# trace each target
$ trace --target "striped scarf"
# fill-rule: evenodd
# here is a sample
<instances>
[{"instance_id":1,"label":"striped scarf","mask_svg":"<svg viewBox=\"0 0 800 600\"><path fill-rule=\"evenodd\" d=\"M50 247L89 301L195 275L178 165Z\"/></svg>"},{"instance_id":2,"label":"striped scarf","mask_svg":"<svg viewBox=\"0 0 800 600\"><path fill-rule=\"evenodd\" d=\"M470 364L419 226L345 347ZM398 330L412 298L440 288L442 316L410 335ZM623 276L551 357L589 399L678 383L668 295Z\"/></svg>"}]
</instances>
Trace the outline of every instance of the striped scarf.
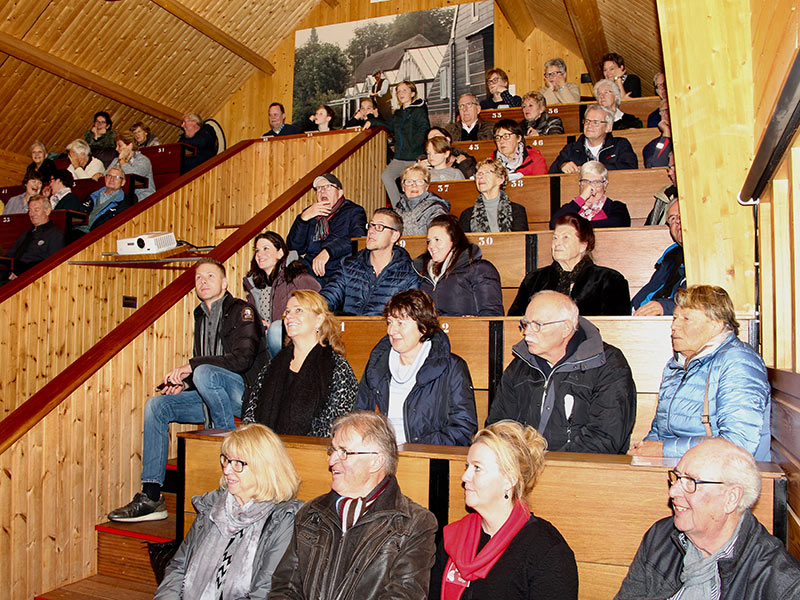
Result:
<instances>
[{"instance_id":1,"label":"striped scarf","mask_svg":"<svg viewBox=\"0 0 800 600\"><path fill-rule=\"evenodd\" d=\"M355 525L359 519L375 501L382 492L388 485L390 477L387 476L368 494L364 497L351 498L343 496L337 499L337 509L342 522L342 536Z\"/></svg>"}]
</instances>

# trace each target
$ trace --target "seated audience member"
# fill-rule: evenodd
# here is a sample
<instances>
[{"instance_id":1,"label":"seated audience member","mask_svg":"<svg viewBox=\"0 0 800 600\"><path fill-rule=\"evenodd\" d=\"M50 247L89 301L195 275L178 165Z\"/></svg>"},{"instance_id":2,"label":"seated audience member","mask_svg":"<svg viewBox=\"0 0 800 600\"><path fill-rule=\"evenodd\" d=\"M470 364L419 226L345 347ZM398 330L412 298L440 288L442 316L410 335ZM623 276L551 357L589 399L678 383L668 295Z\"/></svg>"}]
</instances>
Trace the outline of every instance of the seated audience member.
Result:
<instances>
[{"instance_id":1,"label":"seated audience member","mask_svg":"<svg viewBox=\"0 0 800 600\"><path fill-rule=\"evenodd\" d=\"M184 132L177 141L195 147L196 151L195 156L184 158L184 166L187 171L193 169L216 155L219 147L216 133L210 125L204 123L200 116L195 113L188 113L183 116L181 127Z\"/></svg>"},{"instance_id":2,"label":"seated audience member","mask_svg":"<svg viewBox=\"0 0 800 600\"><path fill-rule=\"evenodd\" d=\"M131 126L130 131L133 135L139 148L157 146L162 145L162 142L155 136L151 133L150 127L140 120Z\"/></svg>"},{"instance_id":3,"label":"seated audience member","mask_svg":"<svg viewBox=\"0 0 800 600\"><path fill-rule=\"evenodd\" d=\"M30 150L32 161L26 168L26 173L36 171L42 178L46 186L56 169L55 162L48 157L47 150L43 143L36 141L31 145Z\"/></svg>"},{"instance_id":4,"label":"seated audience member","mask_svg":"<svg viewBox=\"0 0 800 600\"><path fill-rule=\"evenodd\" d=\"M356 409L374 411L386 415L394 431L398 444L413 443L466 446L478 427L473 387L466 361L452 353L447 335L441 330L432 300L426 293L415 289L398 293L389 300L383 312L387 322L387 336L381 339L372 351L360 383Z\"/></svg>"},{"instance_id":5,"label":"seated audience member","mask_svg":"<svg viewBox=\"0 0 800 600\"><path fill-rule=\"evenodd\" d=\"M0 271L0 285L15 278L63 248L64 244L64 234L50 221L51 207L49 200L41 195L34 195L28 202L27 210L31 222L32 228L21 234L6 255L14 259L12 271Z\"/></svg>"},{"instance_id":6,"label":"seated audience member","mask_svg":"<svg viewBox=\"0 0 800 600\"><path fill-rule=\"evenodd\" d=\"M612 200L605 195L608 184L608 171L602 163L597 161L588 161L581 166L579 183L580 195L559 209L552 219L550 225L552 230L557 219L564 214L573 213L577 214L591 222L593 228L622 227L630 227L631 219L626 205L622 202Z\"/></svg>"},{"instance_id":7,"label":"seated audience member","mask_svg":"<svg viewBox=\"0 0 800 600\"><path fill-rule=\"evenodd\" d=\"M371 117L364 126L364 130L374 126L383 126L393 135L395 151L394 157L383 171L381 177L392 207L396 207L400 194L396 181L406 167L414 163L417 157L425 152L426 134L430 127L427 106L422 98L418 98L416 86L413 82L406 80L396 85L396 92L400 107L393 114L391 120L385 121Z\"/></svg>"},{"instance_id":8,"label":"seated audience member","mask_svg":"<svg viewBox=\"0 0 800 600\"><path fill-rule=\"evenodd\" d=\"M414 267L422 278L420 288L431 295L440 316L502 316L504 312L499 273L492 263L483 259L481 250L477 245L470 243L455 217L449 214L434 218L430 223L427 234L427 252L414 260Z\"/></svg>"},{"instance_id":9,"label":"seated audience member","mask_svg":"<svg viewBox=\"0 0 800 600\"><path fill-rule=\"evenodd\" d=\"M293 537L273 576L270 600L311 600L333 598L340 600L377 600L381 598L403 598L421 600L427 597L431 567L434 560L437 523L434 515L402 494L395 476L398 459L397 445L393 431L383 416L368 412L356 412L341 417L333 424L331 445L328 449L328 468L331 473L331 491L310 501L297 514Z\"/></svg>"},{"instance_id":10,"label":"seated audience member","mask_svg":"<svg viewBox=\"0 0 800 600\"><path fill-rule=\"evenodd\" d=\"M696 285L676 291L671 334L674 355L664 368L656 413L650 431L643 441L636 443L628 454L647 456L679 457L707 437L723 437L744 448L760 461L770 461L770 388L764 361L752 347L737 337L739 325L736 319L732 301L725 290L716 286Z\"/></svg>"},{"instance_id":11,"label":"seated audience member","mask_svg":"<svg viewBox=\"0 0 800 600\"><path fill-rule=\"evenodd\" d=\"M594 94L595 98L599 104L614 114L613 130L618 130L634 128L642 128L642 123L640 119L634 115L622 112L619 107L621 102L622 94L620 87L617 83L609 79L604 79L597 82L594 87Z\"/></svg>"},{"instance_id":12,"label":"seated audience member","mask_svg":"<svg viewBox=\"0 0 800 600\"><path fill-rule=\"evenodd\" d=\"M671 123L668 102L665 100L661 102L659 110L661 118L657 126L662 135L650 141L643 149L642 154L644 166L648 168L669 166L669 157L672 151L671 134Z\"/></svg>"},{"instance_id":13,"label":"seated audience member","mask_svg":"<svg viewBox=\"0 0 800 600\"><path fill-rule=\"evenodd\" d=\"M513 95L509 92L509 82L508 77L504 70L497 68L493 68L486 72L486 85L488 93L485 99L480 102L481 109L490 110L521 106L522 99L519 96Z\"/></svg>"},{"instance_id":14,"label":"seated audience member","mask_svg":"<svg viewBox=\"0 0 800 600\"><path fill-rule=\"evenodd\" d=\"M579 171L581 165L590 160L600 161L608 170L627 169L638 169L638 159L628 139L613 136L611 132L613 124L613 113L598 105L592 105L585 111L584 124L584 132L575 142L567 143L551 165L549 173L574 173Z\"/></svg>"},{"instance_id":15,"label":"seated audience member","mask_svg":"<svg viewBox=\"0 0 800 600\"><path fill-rule=\"evenodd\" d=\"M450 137L455 141L474 141L488 139L492 138L493 123L480 120L481 107L475 95L470 93L465 93L460 96L458 100L458 116L456 122L447 124L445 128L449 133Z\"/></svg>"},{"instance_id":16,"label":"seated audience member","mask_svg":"<svg viewBox=\"0 0 800 600\"><path fill-rule=\"evenodd\" d=\"M519 325L524 338L513 347L514 358L504 372L490 409L487 425L507 418L535 427L548 441L548 450L597 453L625 453L628 449L636 413L636 392L630 368L621 351L603 341L597 327L579 315L577 306L569 297L554 291L541 291L532 298Z\"/></svg>"},{"instance_id":17,"label":"seated audience member","mask_svg":"<svg viewBox=\"0 0 800 600\"><path fill-rule=\"evenodd\" d=\"M539 91L544 97L547 104L558 104L575 103L580 102L581 95L579 86L571 82L566 82L566 73L567 69L566 64L561 58L554 58L545 62L545 70L544 74L545 84Z\"/></svg>"},{"instance_id":18,"label":"seated audience member","mask_svg":"<svg viewBox=\"0 0 800 600\"><path fill-rule=\"evenodd\" d=\"M595 235L591 224L585 219L573 213L567 213L557 219L551 243L553 262L526 275L508 312L510 316L522 316L534 295L543 290L553 290L571 297L578 307L580 314L585 316L630 315L630 299L629 284L623 275L614 269L597 265L592 261L591 254L595 246Z\"/></svg>"},{"instance_id":19,"label":"seated audience member","mask_svg":"<svg viewBox=\"0 0 800 600\"><path fill-rule=\"evenodd\" d=\"M286 240L288 248L297 252L302 260L309 266L321 285L325 285L329 277L339 269L342 259L351 255L352 249L351 238L362 236L366 226L366 213L362 207L345 198L340 180L334 174L328 173L315 178L313 185L318 200L302 211L295 219Z\"/></svg>"},{"instance_id":20,"label":"seated audience member","mask_svg":"<svg viewBox=\"0 0 800 600\"><path fill-rule=\"evenodd\" d=\"M285 110L282 103L274 102L269 105L268 112L268 117L270 128L267 132L263 133L261 137L276 136L285 136L303 133L301 129L292 124L287 124L286 119Z\"/></svg>"},{"instance_id":21,"label":"seated audience member","mask_svg":"<svg viewBox=\"0 0 800 600\"><path fill-rule=\"evenodd\" d=\"M331 425L336 418L351 411L357 394L358 382L351 367L344 356L345 349L341 336L341 325L328 309L325 299L316 292L308 290L296 290L290 293L284 316L284 325L289 342L262 370L242 408L243 422L260 422L280 434L329 437Z\"/></svg>"},{"instance_id":22,"label":"seated audience member","mask_svg":"<svg viewBox=\"0 0 800 600\"><path fill-rule=\"evenodd\" d=\"M90 179L99 180L103 175L105 171L105 167L102 161L92 156L89 146L84 140L76 139L66 147L70 164L68 169L75 179Z\"/></svg>"},{"instance_id":23,"label":"seated audience member","mask_svg":"<svg viewBox=\"0 0 800 600\"><path fill-rule=\"evenodd\" d=\"M118 167L122 169L126 175L134 174L140 176L146 180L146 186L141 188L137 188L134 192L139 202L156 192L152 166L150 159L139 151L137 143L132 133L128 132L122 132L117 136L116 147L118 156L112 162L109 168Z\"/></svg>"},{"instance_id":24,"label":"seated audience member","mask_svg":"<svg viewBox=\"0 0 800 600\"><path fill-rule=\"evenodd\" d=\"M116 133L112 128L112 121L109 113L103 111L95 113L92 127L84 133L83 140L88 144L91 154L103 162L104 168L109 165L115 154Z\"/></svg>"},{"instance_id":25,"label":"seated audience member","mask_svg":"<svg viewBox=\"0 0 800 600\"><path fill-rule=\"evenodd\" d=\"M195 268L195 290L200 304L194 311L194 353L188 364L177 367L165 375L162 384L158 387L159 395L150 398L145 406L142 453L142 492L136 494L130 503L109 513L109 520L132 522L167 519L166 502L160 492L164 480L169 444L169 422L202 423L207 421L217 429L234 430L234 416L240 416L243 396L261 369L266 353L263 328L256 318L254 309L247 303L232 296L227 290L228 284L224 265L211 258L201 258Z\"/></svg>"},{"instance_id":26,"label":"seated audience member","mask_svg":"<svg viewBox=\"0 0 800 600\"><path fill-rule=\"evenodd\" d=\"M326 132L335 129L332 122L336 119L336 114L333 108L327 105L320 105L309 118L309 121L314 125L310 125L308 130L311 131Z\"/></svg>"},{"instance_id":27,"label":"seated audience member","mask_svg":"<svg viewBox=\"0 0 800 600\"><path fill-rule=\"evenodd\" d=\"M54 210L70 210L87 214L91 211L91 204L88 198L82 201L72 192L74 181L72 174L67 169L58 169L54 173L50 181L51 194L50 199L51 204Z\"/></svg>"},{"instance_id":28,"label":"seated audience member","mask_svg":"<svg viewBox=\"0 0 800 600\"><path fill-rule=\"evenodd\" d=\"M533 137L557 134L564 134L563 122L560 118L548 115L547 110L547 104L543 95L538 92L529 92L522 97L523 120L519 124L526 137Z\"/></svg>"},{"instance_id":29,"label":"seated audience member","mask_svg":"<svg viewBox=\"0 0 800 600\"><path fill-rule=\"evenodd\" d=\"M31 198L41 193L43 186L43 181L41 175L35 170L33 171L26 171L23 181L23 185L25 189L24 193L9 198L3 211L3 215L20 214L28 213L28 203Z\"/></svg>"},{"instance_id":30,"label":"seated audience member","mask_svg":"<svg viewBox=\"0 0 800 600\"><path fill-rule=\"evenodd\" d=\"M617 82L623 89L623 99L636 98L641 97L641 82L638 76L633 74L628 74L622 56L616 53L607 53L602 58L600 62L600 67L603 72L604 78Z\"/></svg>"},{"instance_id":31,"label":"seated audience member","mask_svg":"<svg viewBox=\"0 0 800 600\"><path fill-rule=\"evenodd\" d=\"M372 83L370 87L370 97L377 108L379 112L379 118L383 120L387 120L391 119L392 113L392 90L388 78L386 78L382 70L377 70L372 77Z\"/></svg>"},{"instance_id":32,"label":"seated audience member","mask_svg":"<svg viewBox=\"0 0 800 600\"><path fill-rule=\"evenodd\" d=\"M558 530L551 523L531 513L528 499L545 465L546 440L533 428L511 421L502 421L482 429L473 437L462 478L465 491L465 503L473 512L444 528L442 541L438 544L436 561L432 570L429 599L457 598L467 582L470 598L485 598L557 600L578 600L578 573L574 553Z\"/></svg>"},{"instance_id":33,"label":"seated audience member","mask_svg":"<svg viewBox=\"0 0 800 600\"><path fill-rule=\"evenodd\" d=\"M644 598L721 599L751 600L774 599L797 600L800 596L800 562L787 552L783 542L769 534L751 511L761 492L761 475L753 458L745 450L726 440L712 439L703 442L686 452L676 467L668 472L669 496L673 514L656 522L645 534L615 600L631 600Z\"/></svg>"},{"instance_id":34,"label":"seated audience member","mask_svg":"<svg viewBox=\"0 0 800 600\"><path fill-rule=\"evenodd\" d=\"M528 231L528 223L526 210L522 205L510 201L505 191L508 180L508 172L505 167L500 161L490 158L480 162L475 177L475 184L479 194L473 206L469 207L462 212L459 219L460 225L464 232L482 233L516 231Z\"/></svg>"},{"instance_id":35,"label":"seated audience member","mask_svg":"<svg viewBox=\"0 0 800 600\"><path fill-rule=\"evenodd\" d=\"M657 73L653 79L653 84L655 93L662 101L667 100L667 91L665 73ZM647 124L648 129L656 127L661 120L660 108L656 108L648 117Z\"/></svg>"},{"instance_id":36,"label":"seated audience member","mask_svg":"<svg viewBox=\"0 0 800 600\"><path fill-rule=\"evenodd\" d=\"M645 222L645 226L663 225L667 224L667 210L671 203L678 200L678 193L674 157L674 153L670 150L668 154L668 165L666 170L670 183L657 191L654 195L654 204Z\"/></svg>"},{"instance_id":37,"label":"seated audience member","mask_svg":"<svg viewBox=\"0 0 800 600\"><path fill-rule=\"evenodd\" d=\"M86 224L76 226L76 230L87 233L105 223L128 208L133 204L130 198L126 197L124 188L125 180L125 173L118 167L111 167L105 177L105 186L89 195L87 202L91 207Z\"/></svg>"},{"instance_id":38,"label":"seated audience member","mask_svg":"<svg viewBox=\"0 0 800 600\"><path fill-rule=\"evenodd\" d=\"M435 136L427 141L425 146L426 150L427 162L430 169L427 169L431 182L459 180L465 178L463 174L458 168L451 166L452 162L452 148L445 137L439 136Z\"/></svg>"},{"instance_id":39,"label":"seated audience member","mask_svg":"<svg viewBox=\"0 0 800 600\"><path fill-rule=\"evenodd\" d=\"M361 99L358 110L353 115L345 124L344 128L363 127L369 118L379 117L379 113L375 101L370 97L366 97Z\"/></svg>"},{"instance_id":40,"label":"seated audience member","mask_svg":"<svg viewBox=\"0 0 800 600\"><path fill-rule=\"evenodd\" d=\"M310 272L306 264L296 258L296 252L289 258L290 252L283 238L277 233L269 231L257 235L254 240L254 252L249 271L242 281L248 302L256 309L258 315L266 330L267 344L270 355L274 357L281 350L283 339L283 316L290 293L294 290L305 289L319 292L320 284Z\"/></svg>"},{"instance_id":41,"label":"seated audience member","mask_svg":"<svg viewBox=\"0 0 800 600\"><path fill-rule=\"evenodd\" d=\"M674 243L668 247L656 263L654 272L650 279L632 299L632 307L634 311L634 316L649 316L672 315L675 305L674 297L679 288L686 288L686 282L680 212L677 198L669 206L667 213L667 222L672 239Z\"/></svg>"},{"instance_id":42,"label":"seated audience member","mask_svg":"<svg viewBox=\"0 0 800 600\"><path fill-rule=\"evenodd\" d=\"M494 124L494 138L497 149L491 157L500 161L508 171L509 175L516 174L517 176L546 174L548 170L544 157L538 149L526 147L524 133L520 125L510 119L504 119Z\"/></svg>"},{"instance_id":43,"label":"seated audience member","mask_svg":"<svg viewBox=\"0 0 800 600\"><path fill-rule=\"evenodd\" d=\"M418 163L405 168L401 176L401 184L404 192L397 203L396 212L402 219L402 225L401 232L405 235L425 235L430 222L434 217L449 213L450 203L429 191L430 177L430 171ZM445 140L440 137L433 140Z\"/></svg>"},{"instance_id":44,"label":"seated audience member","mask_svg":"<svg viewBox=\"0 0 800 600\"><path fill-rule=\"evenodd\" d=\"M399 214L387 208L378 208L367 225L366 247L354 256L345 259L341 267L320 292L332 311L340 311L345 314L362 316L367 315L376 316L381 315L385 304L396 292L419 287L419 278L413 267L408 252L397 244L403 234L404 223Z\"/></svg>"},{"instance_id":45,"label":"seated audience member","mask_svg":"<svg viewBox=\"0 0 800 600\"><path fill-rule=\"evenodd\" d=\"M219 489L194 497L192 501L198 514L176 554L167 567L165 576L154 596L154 600L175 600L182 598L266 598L271 588L272 574L291 540L296 514L303 504L296 496L301 480L285 447L277 435L262 425L253 424L243 426L227 435L222 443L220 458L222 469ZM227 568L231 563L236 568Z\"/></svg>"},{"instance_id":46,"label":"seated audience member","mask_svg":"<svg viewBox=\"0 0 800 600\"><path fill-rule=\"evenodd\" d=\"M440 127L431 127L426 133L425 139L426 143L431 140L437 137L442 137L446 140L451 152L451 156L448 162L448 167L457 168L462 174L462 179L468 179L474 176L476 168L476 159L465 151L452 145L452 136L447 130ZM427 154L419 156L417 161L423 164L427 164ZM492 128L490 126L490 133Z\"/></svg>"}]
</instances>

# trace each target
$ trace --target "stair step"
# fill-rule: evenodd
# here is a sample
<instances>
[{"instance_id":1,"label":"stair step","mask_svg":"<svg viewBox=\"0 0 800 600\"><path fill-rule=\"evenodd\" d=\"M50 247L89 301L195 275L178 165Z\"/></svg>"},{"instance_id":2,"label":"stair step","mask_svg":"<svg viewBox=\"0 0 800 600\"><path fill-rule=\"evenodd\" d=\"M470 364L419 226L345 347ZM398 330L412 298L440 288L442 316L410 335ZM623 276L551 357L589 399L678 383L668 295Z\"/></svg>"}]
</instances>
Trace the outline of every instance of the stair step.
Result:
<instances>
[{"instance_id":1,"label":"stair step","mask_svg":"<svg viewBox=\"0 0 800 600\"><path fill-rule=\"evenodd\" d=\"M106 575L96 575L62 587L52 591L36 596L34 600L151 600L156 590L155 583L136 582Z\"/></svg>"}]
</instances>

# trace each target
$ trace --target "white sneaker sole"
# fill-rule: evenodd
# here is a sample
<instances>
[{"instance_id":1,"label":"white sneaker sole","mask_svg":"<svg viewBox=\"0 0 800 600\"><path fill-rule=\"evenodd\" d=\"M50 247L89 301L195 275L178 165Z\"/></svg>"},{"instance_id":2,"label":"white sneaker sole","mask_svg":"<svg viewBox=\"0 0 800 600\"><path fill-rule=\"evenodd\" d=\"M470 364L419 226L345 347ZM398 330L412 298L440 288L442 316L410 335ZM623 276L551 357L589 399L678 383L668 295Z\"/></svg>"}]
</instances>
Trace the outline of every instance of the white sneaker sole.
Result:
<instances>
[{"instance_id":1,"label":"white sneaker sole","mask_svg":"<svg viewBox=\"0 0 800 600\"><path fill-rule=\"evenodd\" d=\"M116 522L122 522L126 523L135 522L141 522L163 520L168 518L168 513L167 509L162 511L157 511L136 517L113 517L109 515L109 520Z\"/></svg>"}]
</instances>

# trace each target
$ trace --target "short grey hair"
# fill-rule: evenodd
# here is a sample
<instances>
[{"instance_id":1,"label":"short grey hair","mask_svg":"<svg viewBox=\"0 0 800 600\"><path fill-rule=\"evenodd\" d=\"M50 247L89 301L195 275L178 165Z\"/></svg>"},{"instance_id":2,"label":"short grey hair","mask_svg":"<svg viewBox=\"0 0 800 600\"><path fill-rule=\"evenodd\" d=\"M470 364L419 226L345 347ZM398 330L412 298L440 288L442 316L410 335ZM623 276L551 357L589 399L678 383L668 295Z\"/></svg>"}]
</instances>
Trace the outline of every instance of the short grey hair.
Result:
<instances>
[{"instance_id":1,"label":"short grey hair","mask_svg":"<svg viewBox=\"0 0 800 600\"><path fill-rule=\"evenodd\" d=\"M580 166L580 178L584 179L587 174L592 174L598 176L605 181L607 181L608 171L604 164L595 160L589 161Z\"/></svg>"},{"instance_id":2,"label":"short grey hair","mask_svg":"<svg viewBox=\"0 0 800 600\"><path fill-rule=\"evenodd\" d=\"M196 113L186 113L183 117L183 118L187 118L197 123L198 126L202 126L204 122L202 118Z\"/></svg>"},{"instance_id":3,"label":"short grey hair","mask_svg":"<svg viewBox=\"0 0 800 600\"><path fill-rule=\"evenodd\" d=\"M473 102L479 105L479 103L476 95L472 93L462 93L458 98L458 103L460 103L463 98L468 97L472 98Z\"/></svg>"},{"instance_id":4,"label":"short grey hair","mask_svg":"<svg viewBox=\"0 0 800 600\"><path fill-rule=\"evenodd\" d=\"M602 87L607 87L615 94L616 105L618 108L621 102L622 93L619 85L615 82L609 79L602 79L596 83L593 89L593 93L596 99L598 98L598 92Z\"/></svg>"},{"instance_id":5,"label":"short grey hair","mask_svg":"<svg viewBox=\"0 0 800 600\"><path fill-rule=\"evenodd\" d=\"M557 57L546 61L544 68L546 72L549 67L555 66L559 68L566 76L567 69L566 65L563 59L559 57Z\"/></svg>"},{"instance_id":6,"label":"short grey hair","mask_svg":"<svg viewBox=\"0 0 800 600\"><path fill-rule=\"evenodd\" d=\"M761 475L753 457L749 452L727 440L722 440L727 442L726 451L722 453L721 469L722 475L721 479L729 485L741 486L743 492L737 507L739 512L743 512L753 506L759 498L762 484Z\"/></svg>"},{"instance_id":7,"label":"short grey hair","mask_svg":"<svg viewBox=\"0 0 800 600\"><path fill-rule=\"evenodd\" d=\"M88 156L90 153L90 147L84 140L80 139L76 139L66 146L66 151L73 151L78 154L82 154Z\"/></svg>"},{"instance_id":8,"label":"short grey hair","mask_svg":"<svg viewBox=\"0 0 800 600\"><path fill-rule=\"evenodd\" d=\"M341 430L351 430L359 434L365 442L374 442L380 449L380 453L384 459L384 469L388 475L392 475L396 473L398 458L397 442L393 428L384 415L369 411L353 411L337 418L333 423L331 429L331 439Z\"/></svg>"},{"instance_id":9,"label":"short grey hair","mask_svg":"<svg viewBox=\"0 0 800 600\"><path fill-rule=\"evenodd\" d=\"M657 80L659 76L663 76L665 79L665 73L663 72L657 72L653 77L653 84L654 90L657 86Z\"/></svg>"},{"instance_id":10,"label":"short grey hair","mask_svg":"<svg viewBox=\"0 0 800 600\"><path fill-rule=\"evenodd\" d=\"M47 150L45 146L42 142L38 141L36 141L31 145L30 150L31 153L36 147L41 148L41 149L45 155L45 158L47 158Z\"/></svg>"},{"instance_id":11,"label":"short grey hair","mask_svg":"<svg viewBox=\"0 0 800 600\"><path fill-rule=\"evenodd\" d=\"M588 114L590 110L599 110L603 112L605 116L606 124L613 127L614 121L614 113L599 104L595 104L588 106L584 114L584 115Z\"/></svg>"}]
</instances>

